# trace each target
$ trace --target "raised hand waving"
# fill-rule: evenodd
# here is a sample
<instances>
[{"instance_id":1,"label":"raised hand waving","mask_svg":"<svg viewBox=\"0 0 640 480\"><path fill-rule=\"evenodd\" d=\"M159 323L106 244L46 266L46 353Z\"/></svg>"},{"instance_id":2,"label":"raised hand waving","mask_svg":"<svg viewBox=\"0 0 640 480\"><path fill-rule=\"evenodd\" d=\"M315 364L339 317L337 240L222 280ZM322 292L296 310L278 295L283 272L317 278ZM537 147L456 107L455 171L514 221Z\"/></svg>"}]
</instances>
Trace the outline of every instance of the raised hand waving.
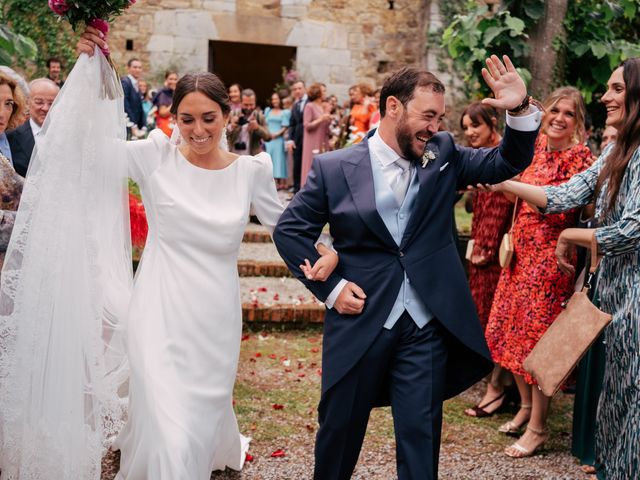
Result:
<instances>
[{"instance_id":1,"label":"raised hand waving","mask_svg":"<svg viewBox=\"0 0 640 480\"><path fill-rule=\"evenodd\" d=\"M481 101L496 108L507 110L512 110L521 105L527 95L527 91L525 83L516 70L508 56L503 56L504 63L495 55L486 59L487 68L482 68L482 75L485 81L493 92L495 98L486 98Z\"/></svg>"}]
</instances>

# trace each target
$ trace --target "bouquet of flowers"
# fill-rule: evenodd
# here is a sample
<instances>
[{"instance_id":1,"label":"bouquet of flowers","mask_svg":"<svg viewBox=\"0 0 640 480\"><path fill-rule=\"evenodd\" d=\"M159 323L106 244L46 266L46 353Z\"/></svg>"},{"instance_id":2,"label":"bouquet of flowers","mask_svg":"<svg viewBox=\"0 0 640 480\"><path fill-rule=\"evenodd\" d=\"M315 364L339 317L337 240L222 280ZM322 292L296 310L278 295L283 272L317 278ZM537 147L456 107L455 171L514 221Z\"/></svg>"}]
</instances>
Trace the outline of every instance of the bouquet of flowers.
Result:
<instances>
[{"instance_id":1,"label":"bouquet of flowers","mask_svg":"<svg viewBox=\"0 0 640 480\"><path fill-rule=\"evenodd\" d=\"M48 4L51 10L61 19L67 20L75 31L81 25L94 27L103 34L105 41L109 28L109 23L115 17L121 14L129 7L134 4L137 0L48 0ZM114 99L123 96L117 71L110 58L110 53L108 49L101 49L112 69L101 69L101 76L102 98Z\"/></svg>"},{"instance_id":2,"label":"bouquet of flowers","mask_svg":"<svg viewBox=\"0 0 640 480\"><path fill-rule=\"evenodd\" d=\"M130 6L137 2L135 0L47 0L51 10L62 19L66 19L75 31L79 25L85 24L97 28L105 33L108 31L108 24L115 17L121 14ZM100 21L95 24L96 19ZM107 28L104 32L102 28Z\"/></svg>"}]
</instances>

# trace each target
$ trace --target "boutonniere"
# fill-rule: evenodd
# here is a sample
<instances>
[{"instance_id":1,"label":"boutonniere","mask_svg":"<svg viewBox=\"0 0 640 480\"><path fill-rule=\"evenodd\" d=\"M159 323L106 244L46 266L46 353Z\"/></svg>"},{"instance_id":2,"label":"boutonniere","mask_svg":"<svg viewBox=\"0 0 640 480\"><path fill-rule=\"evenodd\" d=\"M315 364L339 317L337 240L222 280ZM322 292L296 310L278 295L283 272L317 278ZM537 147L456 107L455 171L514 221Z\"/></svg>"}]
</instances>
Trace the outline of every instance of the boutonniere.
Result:
<instances>
[{"instance_id":1,"label":"boutonniere","mask_svg":"<svg viewBox=\"0 0 640 480\"><path fill-rule=\"evenodd\" d=\"M423 154L421 164L422 168L424 168L431 162L437 159L437 154L433 149L432 151L428 145Z\"/></svg>"}]
</instances>

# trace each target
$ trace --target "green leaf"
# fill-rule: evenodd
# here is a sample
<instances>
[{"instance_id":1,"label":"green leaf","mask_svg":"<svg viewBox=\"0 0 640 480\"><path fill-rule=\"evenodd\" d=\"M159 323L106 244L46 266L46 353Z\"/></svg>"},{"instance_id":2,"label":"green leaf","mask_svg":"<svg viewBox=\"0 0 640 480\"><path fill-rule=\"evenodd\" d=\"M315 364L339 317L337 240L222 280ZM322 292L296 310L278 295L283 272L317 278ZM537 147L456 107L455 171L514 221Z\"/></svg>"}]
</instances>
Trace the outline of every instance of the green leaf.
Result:
<instances>
[{"instance_id":1,"label":"green leaf","mask_svg":"<svg viewBox=\"0 0 640 480\"><path fill-rule=\"evenodd\" d=\"M588 44L584 43L582 44L576 45L576 46L572 48L573 53L578 57L582 57L586 52L590 50L590 46Z\"/></svg>"},{"instance_id":2,"label":"green leaf","mask_svg":"<svg viewBox=\"0 0 640 480\"><path fill-rule=\"evenodd\" d=\"M494 26L487 29L484 33L483 40L485 44L485 45L489 46L490 43L498 36L502 33L508 29L505 27L498 27Z\"/></svg>"},{"instance_id":3,"label":"green leaf","mask_svg":"<svg viewBox=\"0 0 640 480\"><path fill-rule=\"evenodd\" d=\"M525 26L524 21L516 17L508 16L505 20L505 24L511 31L511 35L514 36L522 34L524 30Z\"/></svg>"},{"instance_id":4,"label":"green leaf","mask_svg":"<svg viewBox=\"0 0 640 480\"><path fill-rule=\"evenodd\" d=\"M606 45L602 43L591 43L590 46L592 52L595 57L599 59L603 58L607 53L607 45Z\"/></svg>"},{"instance_id":5,"label":"green leaf","mask_svg":"<svg viewBox=\"0 0 640 480\"><path fill-rule=\"evenodd\" d=\"M524 7L524 10L527 16L533 20L539 20L544 14L544 9L545 7L544 2L527 2Z\"/></svg>"}]
</instances>

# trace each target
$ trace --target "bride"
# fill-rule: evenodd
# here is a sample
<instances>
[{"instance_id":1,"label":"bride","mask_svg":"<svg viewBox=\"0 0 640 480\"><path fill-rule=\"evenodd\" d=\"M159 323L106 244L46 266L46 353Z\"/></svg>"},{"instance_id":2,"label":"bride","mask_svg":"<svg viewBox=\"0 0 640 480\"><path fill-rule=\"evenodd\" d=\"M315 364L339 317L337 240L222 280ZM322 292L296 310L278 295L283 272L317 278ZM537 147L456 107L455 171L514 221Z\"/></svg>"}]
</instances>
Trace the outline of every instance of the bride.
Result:
<instances>
[{"instance_id":1,"label":"bride","mask_svg":"<svg viewBox=\"0 0 640 480\"><path fill-rule=\"evenodd\" d=\"M119 480L206 480L214 469L242 468L249 440L240 435L232 406L232 395L239 354L242 324L237 265L237 257L251 206L263 225L272 231L283 209L275 189L270 158L265 152L255 156L238 156L219 147L230 109L225 86L213 73L186 74L177 84L171 109L182 140L177 145L156 129L146 140L127 143L122 153L128 174L139 184L149 221L149 235L133 288L126 295L126 281L108 274L104 286L121 294L112 302L113 293L88 292L104 302L103 337L107 337L102 357L89 358L76 347L88 338L82 322L74 326L65 323L81 309L71 293L49 310L55 321L33 326L36 316L26 315L31 304L40 302L38 295L56 296L59 288L50 285L56 292L31 291L28 302L22 293L34 251L20 226L15 244L22 277L12 277L16 261L3 271L3 297L8 295L14 304L1 303L18 321L15 350L1 347L10 335L0 336L0 367L13 369L8 373L0 371L2 395L2 479L99 478L99 455L82 441L97 431L117 434L117 410L95 409L101 376L94 372L98 363L105 374L120 370L103 359L114 355L115 338L123 333L108 310L126 312L125 347L129 365L128 418L111 448L121 450ZM105 61L95 48L107 48L98 31L88 27L78 45L79 58L77 75L66 84L65 91L80 83L91 62ZM52 119L39 147L41 156L66 147L56 123L55 104ZM42 195L56 166L43 161L28 176L32 193ZM319 243L320 258L309 274L322 281L337 265L337 255ZM27 184L25 214L33 235L48 206L30 201ZM115 110L108 114L80 105L87 114L85 122L109 121ZM54 370L68 364L86 380L81 389L67 379L69 373ZM105 174L117 169L118 141L102 147L112 164ZM103 256L90 271L98 275L123 255ZM90 167L78 173L79 183L70 187L72 194L84 188L94 172ZM31 329L32 336L47 353L27 349L28 340L20 342ZM101 154L80 141L78 160ZM32 270L45 282L50 269L45 264ZM69 105L84 92L62 91ZM20 359L9 366L1 357L9 351ZM106 226L92 241L111 236L111 228ZM66 348L53 355L50 344L58 341ZM77 260L59 253L66 265ZM93 187L99 189L104 180L96 176ZM40 402L41 392L48 392L50 401ZM83 412L80 419L69 414L73 409ZM58 315L60 302L69 309ZM110 226L109 214L99 220ZM74 241L73 232L65 232L70 243ZM65 211L59 211L60 221L68 216ZM99 192L91 192L89 198L100 197ZM79 430L81 435L66 435ZM81 213L84 207L73 205Z\"/></svg>"}]
</instances>

